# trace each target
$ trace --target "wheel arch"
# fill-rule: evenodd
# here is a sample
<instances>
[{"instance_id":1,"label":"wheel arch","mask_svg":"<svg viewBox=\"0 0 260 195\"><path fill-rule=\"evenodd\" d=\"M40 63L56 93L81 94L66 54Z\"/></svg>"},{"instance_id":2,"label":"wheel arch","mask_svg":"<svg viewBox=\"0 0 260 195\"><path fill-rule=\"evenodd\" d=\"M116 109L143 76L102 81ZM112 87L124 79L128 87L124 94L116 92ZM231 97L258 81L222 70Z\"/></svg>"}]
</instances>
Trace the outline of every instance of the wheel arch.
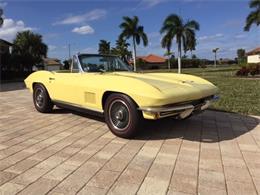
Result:
<instances>
[{"instance_id":1,"label":"wheel arch","mask_svg":"<svg viewBox=\"0 0 260 195\"><path fill-rule=\"evenodd\" d=\"M32 88L34 91L34 87L38 84L39 84L45 87L46 88L43 83L39 82L33 82L32 84Z\"/></svg>"},{"instance_id":2,"label":"wheel arch","mask_svg":"<svg viewBox=\"0 0 260 195\"><path fill-rule=\"evenodd\" d=\"M105 103L108 97L112 94L119 94L124 95L130 98L135 104L137 108L139 107L137 103L130 95L117 91L105 91L102 96L102 102L101 100L102 106L103 111L105 107Z\"/></svg>"},{"instance_id":3,"label":"wheel arch","mask_svg":"<svg viewBox=\"0 0 260 195\"><path fill-rule=\"evenodd\" d=\"M44 83L37 81L36 81L32 83L32 92L37 84L38 84L43 86L47 92L50 98L51 98L51 97L50 93L48 89L44 84Z\"/></svg>"}]
</instances>

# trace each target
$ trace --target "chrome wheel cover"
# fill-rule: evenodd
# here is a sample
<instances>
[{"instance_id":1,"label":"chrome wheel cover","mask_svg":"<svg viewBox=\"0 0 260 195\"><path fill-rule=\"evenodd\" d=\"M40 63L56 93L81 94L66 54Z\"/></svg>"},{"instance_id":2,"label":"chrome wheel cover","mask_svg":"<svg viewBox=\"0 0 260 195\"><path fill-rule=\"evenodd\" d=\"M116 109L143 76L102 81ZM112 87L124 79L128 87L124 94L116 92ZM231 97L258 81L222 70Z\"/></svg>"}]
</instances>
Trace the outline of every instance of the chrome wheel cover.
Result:
<instances>
[{"instance_id":1,"label":"chrome wheel cover","mask_svg":"<svg viewBox=\"0 0 260 195\"><path fill-rule=\"evenodd\" d=\"M42 88L37 88L35 92L35 102L38 108L39 106L39 108L43 107L44 103L44 92Z\"/></svg>"},{"instance_id":2,"label":"chrome wheel cover","mask_svg":"<svg viewBox=\"0 0 260 195\"><path fill-rule=\"evenodd\" d=\"M119 131L123 131L128 128L128 127L130 123L130 112L128 107L126 103L123 101L119 99L116 99L118 100L114 100L109 106L109 110L108 108L109 114L109 118L110 122L115 129Z\"/></svg>"}]
</instances>

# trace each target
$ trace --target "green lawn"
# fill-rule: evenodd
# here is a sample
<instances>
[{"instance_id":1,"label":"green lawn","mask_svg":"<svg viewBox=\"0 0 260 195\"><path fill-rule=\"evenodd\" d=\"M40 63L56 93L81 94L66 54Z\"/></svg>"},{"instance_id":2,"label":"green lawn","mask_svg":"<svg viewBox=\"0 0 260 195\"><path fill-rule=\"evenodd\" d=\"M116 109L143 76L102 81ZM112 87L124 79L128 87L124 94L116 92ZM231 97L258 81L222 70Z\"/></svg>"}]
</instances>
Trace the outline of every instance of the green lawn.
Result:
<instances>
[{"instance_id":1,"label":"green lawn","mask_svg":"<svg viewBox=\"0 0 260 195\"><path fill-rule=\"evenodd\" d=\"M241 113L243 114L260 115L260 79L246 78L239 78L234 75L239 66L227 66L229 67L211 68L207 68L203 69L201 68L197 68L183 69L182 72L184 73L196 75L204 78L210 81L216 85L219 89L220 100L219 100L212 105L212 108L224 111ZM174 73L177 70L173 70Z\"/></svg>"}]
</instances>

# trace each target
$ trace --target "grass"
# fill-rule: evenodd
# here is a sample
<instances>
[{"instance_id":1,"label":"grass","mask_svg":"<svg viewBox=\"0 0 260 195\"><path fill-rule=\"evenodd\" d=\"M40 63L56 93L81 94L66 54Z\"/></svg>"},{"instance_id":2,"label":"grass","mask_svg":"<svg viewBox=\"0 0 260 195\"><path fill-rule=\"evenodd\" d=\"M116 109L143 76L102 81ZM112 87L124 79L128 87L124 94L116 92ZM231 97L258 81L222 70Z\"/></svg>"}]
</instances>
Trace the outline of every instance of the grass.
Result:
<instances>
[{"instance_id":1,"label":"grass","mask_svg":"<svg viewBox=\"0 0 260 195\"><path fill-rule=\"evenodd\" d=\"M230 112L234 112L244 114L256 115L260 116L260 79L248 78L241 78L234 76L239 67L234 65L232 66L223 67L215 68L195 68L183 69L182 72L185 73L199 76L204 78L210 81L216 85L219 89L220 100L219 100L210 107L215 109ZM173 72L177 72L174 69Z\"/></svg>"}]
</instances>

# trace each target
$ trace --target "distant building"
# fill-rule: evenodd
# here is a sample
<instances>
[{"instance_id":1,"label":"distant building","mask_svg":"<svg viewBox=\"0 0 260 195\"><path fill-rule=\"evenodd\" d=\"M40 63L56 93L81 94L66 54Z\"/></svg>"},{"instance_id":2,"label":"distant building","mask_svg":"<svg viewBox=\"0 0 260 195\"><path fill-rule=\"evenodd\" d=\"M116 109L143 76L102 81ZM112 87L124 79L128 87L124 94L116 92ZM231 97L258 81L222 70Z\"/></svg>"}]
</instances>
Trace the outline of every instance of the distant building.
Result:
<instances>
[{"instance_id":1,"label":"distant building","mask_svg":"<svg viewBox=\"0 0 260 195\"><path fill-rule=\"evenodd\" d=\"M137 56L137 62L142 69L163 69L167 67L166 63L164 62L166 62L166 58L153 54L150 54L146 56ZM130 63L133 64L132 60Z\"/></svg>"},{"instance_id":2,"label":"distant building","mask_svg":"<svg viewBox=\"0 0 260 195\"><path fill-rule=\"evenodd\" d=\"M60 70L62 67L62 65L59 59L53 58L43 58L43 63L38 65L34 67L34 70L44 70L51 71Z\"/></svg>"},{"instance_id":3,"label":"distant building","mask_svg":"<svg viewBox=\"0 0 260 195\"><path fill-rule=\"evenodd\" d=\"M0 40L0 52L1 56L3 54L10 54L11 52L11 51L13 44L5 40L1 39Z\"/></svg>"},{"instance_id":4,"label":"distant building","mask_svg":"<svg viewBox=\"0 0 260 195\"><path fill-rule=\"evenodd\" d=\"M250 63L260 63L260 47L257 48L246 53L247 57L247 62Z\"/></svg>"},{"instance_id":5,"label":"distant building","mask_svg":"<svg viewBox=\"0 0 260 195\"><path fill-rule=\"evenodd\" d=\"M1 70L0 71L2 72L7 70L10 69L10 60L12 48L13 44L5 40L1 39L0 40L0 66Z\"/></svg>"}]
</instances>

